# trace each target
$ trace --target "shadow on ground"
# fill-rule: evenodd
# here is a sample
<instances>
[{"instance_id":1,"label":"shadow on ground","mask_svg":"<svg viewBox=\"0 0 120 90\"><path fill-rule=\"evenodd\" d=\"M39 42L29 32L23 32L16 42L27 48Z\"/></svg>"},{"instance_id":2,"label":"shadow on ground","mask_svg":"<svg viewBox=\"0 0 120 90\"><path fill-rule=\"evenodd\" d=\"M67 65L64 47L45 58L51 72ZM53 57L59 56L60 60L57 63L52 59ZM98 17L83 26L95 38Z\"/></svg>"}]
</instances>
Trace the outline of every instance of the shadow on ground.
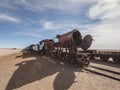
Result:
<instances>
[{"instance_id":1,"label":"shadow on ground","mask_svg":"<svg viewBox=\"0 0 120 90\"><path fill-rule=\"evenodd\" d=\"M11 90L22 87L23 86L27 84L31 83L35 81L40 80L48 76L50 76L58 72L58 74L55 78L53 85L54 90L66 90L70 88L70 86L74 83L75 77L75 73L73 72L80 72L83 70L80 68L75 68L74 66L66 64L60 64L60 62L56 60L46 59L37 55L36 55L29 53L22 53L24 54L16 57L17 58L21 58L19 57L25 58L32 57L36 57L36 59L27 61L24 61L20 63L16 64L16 66L19 66L17 70L14 73L9 81L7 86L6 89L7 90Z\"/></svg>"}]
</instances>

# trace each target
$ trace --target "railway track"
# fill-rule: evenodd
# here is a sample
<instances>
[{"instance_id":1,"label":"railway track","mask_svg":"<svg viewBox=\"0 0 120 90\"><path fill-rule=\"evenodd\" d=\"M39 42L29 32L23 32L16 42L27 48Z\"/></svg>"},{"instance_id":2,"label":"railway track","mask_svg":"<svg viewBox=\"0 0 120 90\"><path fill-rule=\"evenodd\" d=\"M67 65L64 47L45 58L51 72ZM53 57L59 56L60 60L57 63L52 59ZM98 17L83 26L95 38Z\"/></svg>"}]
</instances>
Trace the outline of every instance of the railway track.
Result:
<instances>
[{"instance_id":1,"label":"railway track","mask_svg":"<svg viewBox=\"0 0 120 90\"><path fill-rule=\"evenodd\" d=\"M88 71L95 74L103 76L110 78L114 80L120 81L120 72L119 71L115 71L101 67L96 66L92 65L88 66L90 67L85 67L84 70Z\"/></svg>"}]
</instances>

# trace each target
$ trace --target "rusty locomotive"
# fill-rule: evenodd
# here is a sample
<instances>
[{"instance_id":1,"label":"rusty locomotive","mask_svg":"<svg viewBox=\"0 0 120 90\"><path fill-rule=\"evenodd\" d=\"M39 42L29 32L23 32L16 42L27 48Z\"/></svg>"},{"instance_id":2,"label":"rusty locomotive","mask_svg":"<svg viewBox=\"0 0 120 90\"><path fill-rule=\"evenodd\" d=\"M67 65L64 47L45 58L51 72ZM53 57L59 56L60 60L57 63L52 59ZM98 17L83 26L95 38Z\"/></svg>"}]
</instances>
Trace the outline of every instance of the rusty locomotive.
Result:
<instances>
[{"instance_id":1,"label":"rusty locomotive","mask_svg":"<svg viewBox=\"0 0 120 90\"><path fill-rule=\"evenodd\" d=\"M87 35L83 38L80 32L78 31L80 30L75 29L67 33L60 35L56 35L56 39L58 39L57 42L55 40L51 39L46 39L41 41L37 44L33 44L25 48L26 51L35 52L39 53L40 55L44 55L49 57L54 58L61 60L66 61L78 66L88 66L91 60L96 60L94 59L98 58L103 61L109 61L110 58L112 58L113 62L118 63L120 62L120 51L112 50L113 51L109 50L88 50L88 49L91 45L93 40L91 35Z\"/></svg>"},{"instance_id":2,"label":"rusty locomotive","mask_svg":"<svg viewBox=\"0 0 120 90\"><path fill-rule=\"evenodd\" d=\"M81 33L80 34L79 30L75 29L67 33L60 35L56 35L56 39L58 39L58 41L56 42L52 39L46 39L39 42L39 44L33 44L25 48L27 51L36 52L40 53L40 54L48 56L54 58L61 60L63 60L71 63L77 66L88 66L90 62L89 53L84 52L82 53L78 53L79 49L82 49L84 51L86 50L91 46L92 42L92 36L90 35L86 35L83 39Z\"/></svg>"}]
</instances>

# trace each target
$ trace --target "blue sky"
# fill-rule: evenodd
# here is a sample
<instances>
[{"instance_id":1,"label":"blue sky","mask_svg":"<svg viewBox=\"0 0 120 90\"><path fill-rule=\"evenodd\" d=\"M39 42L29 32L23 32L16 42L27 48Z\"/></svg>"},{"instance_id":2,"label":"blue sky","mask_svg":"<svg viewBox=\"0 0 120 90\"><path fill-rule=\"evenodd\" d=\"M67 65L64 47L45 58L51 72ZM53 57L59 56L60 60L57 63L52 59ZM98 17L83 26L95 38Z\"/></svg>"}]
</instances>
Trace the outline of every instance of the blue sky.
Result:
<instances>
[{"instance_id":1,"label":"blue sky","mask_svg":"<svg viewBox=\"0 0 120 90\"><path fill-rule=\"evenodd\" d=\"M6 47L12 48L10 47L22 48L26 47L28 45L38 43L40 40L49 38L53 38L58 34L62 34L69 31L73 30L75 28L79 30L83 36L83 37L88 34L91 34L95 40L92 45L91 48L106 49L120 49L120 20L120 1L118 0L0 0L0 48L8 48Z\"/></svg>"}]
</instances>

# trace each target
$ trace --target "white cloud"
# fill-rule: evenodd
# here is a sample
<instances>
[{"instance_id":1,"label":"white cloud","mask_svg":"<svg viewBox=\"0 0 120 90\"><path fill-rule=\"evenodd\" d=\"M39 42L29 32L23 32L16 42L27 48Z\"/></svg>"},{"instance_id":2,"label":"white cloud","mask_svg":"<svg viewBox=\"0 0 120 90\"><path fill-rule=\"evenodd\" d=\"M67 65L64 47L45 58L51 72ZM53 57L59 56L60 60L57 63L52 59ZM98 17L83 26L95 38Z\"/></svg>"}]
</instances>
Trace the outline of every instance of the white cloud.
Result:
<instances>
[{"instance_id":1,"label":"white cloud","mask_svg":"<svg viewBox=\"0 0 120 90\"><path fill-rule=\"evenodd\" d=\"M15 18L4 14L0 14L0 19L6 21L10 22L14 22L19 23L19 20Z\"/></svg>"},{"instance_id":2,"label":"white cloud","mask_svg":"<svg viewBox=\"0 0 120 90\"><path fill-rule=\"evenodd\" d=\"M13 35L23 35L27 36L36 37L38 38L42 36L41 35L37 33L35 33L28 31L30 32L19 32L11 34Z\"/></svg>"},{"instance_id":3,"label":"white cloud","mask_svg":"<svg viewBox=\"0 0 120 90\"><path fill-rule=\"evenodd\" d=\"M108 19L112 19L120 17L120 1L118 0L98 0L98 3L96 5L92 6L92 9L91 7L88 14L91 19L103 19L101 20Z\"/></svg>"},{"instance_id":4,"label":"white cloud","mask_svg":"<svg viewBox=\"0 0 120 90\"><path fill-rule=\"evenodd\" d=\"M98 19L102 22L97 24L96 24L89 27L89 24L87 28L94 37L95 41L93 45L92 44L92 48L99 48L114 49L120 49L120 29L119 31L120 27L120 1L118 0L98 0L98 3L92 6L89 11L87 15L88 15L90 19Z\"/></svg>"},{"instance_id":5,"label":"white cloud","mask_svg":"<svg viewBox=\"0 0 120 90\"><path fill-rule=\"evenodd\" d=\"M44 23L44 28L47 29L53 29L54 27L54 26L53 22L48 22L48 21Z\"/></svg>"},{"instance_id":6,"label":"white cloud","mask_svg":"<svg viewBox=\"0 0 120 90\"><path fill-rule=\"evenodd\" d=\"M57 20L55 21L46 21L44 20L41 22L43 26L43 30L51 30L57 33L64 33L68 31L70 31L74 29L79 27L79 24L78 23L74 23L75 21L68 20L66 21Z\"/></svg>"},{"instance_id":7,"label":"white cloud","mask_svg":"<svg viewBox=\"0 0 120 90\"><path fill-rule=\"evenodd\" d=\"M78 13L80 11L82 6L86 5L86 8L88 4L91 4L95 2L95 0L14 0L14 3L21 6L26 9L35 12L33 11L37 11L37 12L51 9L65 11L74 11L72 13L77 11Z\"/></svg>"}]
</instances>

